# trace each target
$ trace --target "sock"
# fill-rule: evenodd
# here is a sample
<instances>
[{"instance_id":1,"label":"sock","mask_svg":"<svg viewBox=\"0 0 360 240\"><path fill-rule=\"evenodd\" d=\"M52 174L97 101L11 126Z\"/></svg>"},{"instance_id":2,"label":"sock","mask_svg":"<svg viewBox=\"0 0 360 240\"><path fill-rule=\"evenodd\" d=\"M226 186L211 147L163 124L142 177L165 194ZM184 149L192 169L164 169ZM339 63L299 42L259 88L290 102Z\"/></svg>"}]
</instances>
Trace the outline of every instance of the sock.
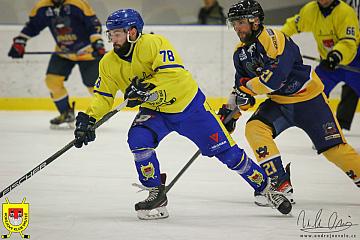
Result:
<instances>
[{"instance_id":1,"label":"sock","mask_svg":"<svg viewBox=\"0 0 360 240\"><path fill-rule=\"evenodd\" d=\"M69 100L69 96L67 94L66 96L60 99L56 100L54 100L54 102L59 112L62 113L68 111L70 108Z\"/></svg>"},{"instance_id":2,"label":"sock","mask_svg":"<svg viewBox=\"0 0 360 240\"><path fill-rule=\"evenodd\" d=\"M276 156L275 158L268 159L258 163L260 164L260 165L264 170L268 177L282 179L287 177L288 178L289 177L287 173L285 171L283 166L282 161L280 156Z\"/></svg>"},{"instance_id":3,"label":"sock","mask_svg":"<svg viewBox=\"0 0 360 240\"><path fill-rule=\"evenodd\" d=\"M139 180L144 186L149 187L155 187L161 185L160 169L158 159L157 159L155 151L152 149L146 149L142 150L137 150L133 151L133 152L135 159L135 165L138 173L139 179Z\"/></svg>"}]
</instances>

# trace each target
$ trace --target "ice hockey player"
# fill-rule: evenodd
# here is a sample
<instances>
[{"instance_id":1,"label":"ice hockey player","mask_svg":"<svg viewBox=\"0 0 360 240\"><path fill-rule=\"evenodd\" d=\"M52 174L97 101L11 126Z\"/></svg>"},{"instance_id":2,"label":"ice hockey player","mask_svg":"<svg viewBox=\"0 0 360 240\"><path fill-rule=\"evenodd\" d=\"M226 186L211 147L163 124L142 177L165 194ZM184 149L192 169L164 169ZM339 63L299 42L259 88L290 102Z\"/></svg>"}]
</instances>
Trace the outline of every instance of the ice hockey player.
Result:
<instances>
[{"instance_id":1,"label":"ice hockey player","mask_svg":"<svg viewBox=\"0 0 360 240\"><path fill-rule=\"evenodd\" d=\"M168 217L166 206L168 202L165 185L161 183L160 166L155 150L163 138L173 131L188 138L199 147L203 155L217 158L229 168L242 176L252 188L265 195L272 206L278 209L281 213L286 214L291 211L291 204L287 198L273 191L277 188L277 182L271 182L262 169L249 158L244 151L237 146L218 117L206 102L204 95L191 75L185 68L181 58L176 50L166 38L157 34L142 34L144 23L139 13L132 9L120 9L111 14L106 21L107 33L109 39L113 44L114 49L104 55L100 63L100 74L95 86L93 100L86 112L79 112L76 118L75 140L75 146L79 148L96 138L92 125L111 109L116 93L120 90L128 101L127 107L141 106L128 132L128 144L134 156L135 164L141 184L149 191L149 196L145 200L135 204L135 209L140 219L155 219Z\"/></svg>"},{"instance_id":2,"label":"ice hockey player","mask_svg":"<svg viewBox=\"0 0 360 240\"><path fill-rule=\"evenodd\" d=\"M14 58L23 58L27 41L31 38L36 36L44 29L48 27L56 43L55 52L64 52L67 54L52 54L47 68L45 81L50 93L51 97L61 115L53 119L50 122L52 128L61 128L68 125L73 126L75 121L74 106L74 101L70 106L68 93L64 83L68 78L76 63L79 67L83 83L92 95L94 84L98 76L98 66L100 58L105 54L105 50L103 41L101 37L102 27L100 22L91 6L84 0L39 0L30 13L29 20L21 31L19 35L13 39L13 43L7 56Z\"/></svg>"},{"instance_id":3,"label":"ice hockey player","mask_svg":"<svg viewBox=\"0 0 360 240\"><path fill-rule=\"evenodd\" d=\"M245 110L254 105L255 101L254 96L266 94L268 98L258 107L247 123L245 131L246 137L259 163L269 177L276 180L279 184L278 191L286 193L290 195L293 191L288 172L284 170L280 153L273 139L287 129L294 126L304 130L311 139L318 151L347 174L357 186L360 186L360 156L345 140L338 123L327 103L327 99L323 92L324 87L318 76L308 65L304 65L298 46L281 32L263 25L264 13L259 3L253 0L243 0L230 7L228 14L228 20L240 39L233 56L234 65L236 70L234 88L227 104L222 107L219 111L223 119L231 109L238 105ZM255 191L257 205L267 205L261 193ZM226 127L230 132L234 131L236 119L233 119Z\"/></svg>"},{"instance_id":4,"label":"ice hockey player","mask_svg":"<svg viewBox=\"0 0 360 240\"><path fill-rule=\"evenodd\" d=\"M360 93L360 74L346 70L337 67L338 64L347 65L360 69L359 26L357 15L353 8L344 2L339 0L318 0L307 3L295 16L288 19L281 30L284 33L289 36L303 32L312 32L317 43L318 51L322 60L315 70L325 86L324 91L327 97L337 84L344 81L347 85L343 88L345 92L342 96L347 97L342 103L347 105L348 109L339 104L337 115L341 128L349 130L353 118ZM355 1L348 1L350 5L355 5ZM350 96L345 96L346 92Z\"/></svg>"}]
</instances>

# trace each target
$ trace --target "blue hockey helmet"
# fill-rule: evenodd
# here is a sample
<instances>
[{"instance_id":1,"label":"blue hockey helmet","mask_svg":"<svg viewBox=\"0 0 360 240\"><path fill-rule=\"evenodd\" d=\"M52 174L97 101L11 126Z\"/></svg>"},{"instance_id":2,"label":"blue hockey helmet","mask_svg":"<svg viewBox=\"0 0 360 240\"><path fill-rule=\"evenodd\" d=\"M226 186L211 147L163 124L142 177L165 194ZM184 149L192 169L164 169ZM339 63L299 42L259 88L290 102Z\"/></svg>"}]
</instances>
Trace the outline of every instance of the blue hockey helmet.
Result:
<instances>
[{"instance_id":1,"label":"blue hockey helmet","mask_svg":"<svg viewBox=\"0 0 360 240\"><path fill-rule=\"evenodd\" d=\"M144 24L143 20L141 16L136 10L132 9L121 9L116 11L109 15L106 22L106 26L108 30L111 30L121 28L128 29L131 27L135 27L139 33L143 33L142 32Z\"/></svg>"}]
</instances>

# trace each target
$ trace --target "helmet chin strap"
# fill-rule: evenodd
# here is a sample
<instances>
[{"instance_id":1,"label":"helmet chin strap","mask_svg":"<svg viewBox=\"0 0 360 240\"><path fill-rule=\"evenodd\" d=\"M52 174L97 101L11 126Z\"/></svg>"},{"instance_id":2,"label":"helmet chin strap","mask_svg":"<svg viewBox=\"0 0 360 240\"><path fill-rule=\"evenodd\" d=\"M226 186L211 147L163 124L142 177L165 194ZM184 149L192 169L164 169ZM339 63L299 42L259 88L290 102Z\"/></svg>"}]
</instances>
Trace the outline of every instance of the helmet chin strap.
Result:
<instances>
[{"instance_id":1,"label":"helmet chin strap","mask_svg":"<svg viewBox=\"0 0 360 240\"><path fill-rule=\"evenodd\" d=\"M127 35L127 41L130 43L136 43L139 39L141 37L142 33L139 33L138 37L134 40L135 41L130 40L130 34L128 30Z\"/></svg>"},{"instance_id":2,"label":"helmet chin strap","mask_svg":"<svg viewBox=\"0 0 360 240\"><path fill-rule=\"evenodd\" d=\"M128 53L127 53L123 56L126 57L130 56L130 55L132 52L136 42L138 41L142 34L140 32L138 36L135 40L132 41L130 38L130 35L128 30L127 35L127 41L130 43L130 47Z\"/></svg>"}]
</instances>

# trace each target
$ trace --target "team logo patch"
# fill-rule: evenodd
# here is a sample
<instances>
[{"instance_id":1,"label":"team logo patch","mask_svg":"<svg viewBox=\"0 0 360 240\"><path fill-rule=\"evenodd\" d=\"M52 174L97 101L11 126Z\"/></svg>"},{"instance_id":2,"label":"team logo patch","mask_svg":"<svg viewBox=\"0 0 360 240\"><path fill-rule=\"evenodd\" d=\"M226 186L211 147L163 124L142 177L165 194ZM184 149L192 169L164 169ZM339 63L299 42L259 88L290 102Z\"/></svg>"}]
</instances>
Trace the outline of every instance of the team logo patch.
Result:
<instances>
[{"instance_id":1,"label":"team logo patch","mask_svg":"<svg viewBox=\"0 0 360 240\"><path fill-rule=\"evenodd\" d=\"M268 154L269 156L269 153L267 147L268 146L262 146L264 147L260 147L256 150L256 154L257 153L259 158L265 158Z\"/></svg>"},{"instance_id":2,"label":"team logo patch","mask_svg":"<svg viewBox=\"0 0 360 240\"><path fill-rule=\"evenodd\" d=\"M323 43L324 48L328 50L329 51L331 51L333 48L335 44L333 39L325 39L322 41Z\"/></svg>"},{"instance_id":3,"label":"team logo patch","mask_svg":"<svg viewBox=\"0 0 360 240\"><path fill-rule=\"evenodd\" d=\"M240 52L239 57L240 61L242 61L248 58L247 57L247 56L244 49L242 49L241 54Z\"/></svg>"},{"instance_id":4,"label":"team logo patch","mask_svg":"<svg viewBox=\"0 0 360 240\"><path fill-rule=\"evenodd\" d=\"M327 141L332 139L339 138L340 136L340 134L339 134L335 124L334 122L328 122L324 124L323 123L323 127L322 125L325 135L325 140Z\"/></svg>"},{"instance_id":5,"label":"team logo patch","mask_svg":"<svg viewBox=\"0 0 360 240\"><path fill-rule=\"evenodd\" d=\"M219 142L219 138L218 133L216 133L212 134L210 137L209 135L210 139L211 139L217 143Z\"/></svg>"},{"instance_id":6,"label":"team logo patch","mask_svg":"<svg viewBox=\"0 0 360 240\"><path fill-rule=\"evenodd\" d=\"M155 179L155 170L153 165L150 161L149 164L144 166L142 164L141 166L141 170L142 174L145 178L145 180L147 180L151 178Z\"/></svg>"},{"instance_id":7,"label":"team logo patch","mask_svg":"<svg viewBox=\"0 0 360 240\"><path fill-rule=\"evenodd\" d=\"M251 44L247 50L247 51L251 56L252 57L254 52L256 51L256 43L252 43L254 44Z\"/></svg>"},{"instance_id":8,"label":"team logo patch","mask_svg":"<svg viewBox=\"0 0 360 240\"><path fill-rule=\"evenodd\" d=\"M26 199L25 197L22 202L23 203L10 203L7 197L6 199L6 203L2 203L2 218L4 227L10 232L6 235L4 235L0 236L4 239L5 238L10 238L13 232L14 233L19 233L22 238L30 239L30 235L23 234L23 231L27 228L29 221L29 203L25 203Z\"/></svg>"},{"instance_id":9,"label":"team logo patch","mask_svg":"<svg viewBox=\"0 0 360 240\"><path fill-rule=\"evenodd\" d=\"M252 183L253 182L257 184L257 185L261 185L261 184L264 180L264 176L258 171L257 170L253 170L253 173L249 176L248 177Z\"/></svg>"}]
</instances>

